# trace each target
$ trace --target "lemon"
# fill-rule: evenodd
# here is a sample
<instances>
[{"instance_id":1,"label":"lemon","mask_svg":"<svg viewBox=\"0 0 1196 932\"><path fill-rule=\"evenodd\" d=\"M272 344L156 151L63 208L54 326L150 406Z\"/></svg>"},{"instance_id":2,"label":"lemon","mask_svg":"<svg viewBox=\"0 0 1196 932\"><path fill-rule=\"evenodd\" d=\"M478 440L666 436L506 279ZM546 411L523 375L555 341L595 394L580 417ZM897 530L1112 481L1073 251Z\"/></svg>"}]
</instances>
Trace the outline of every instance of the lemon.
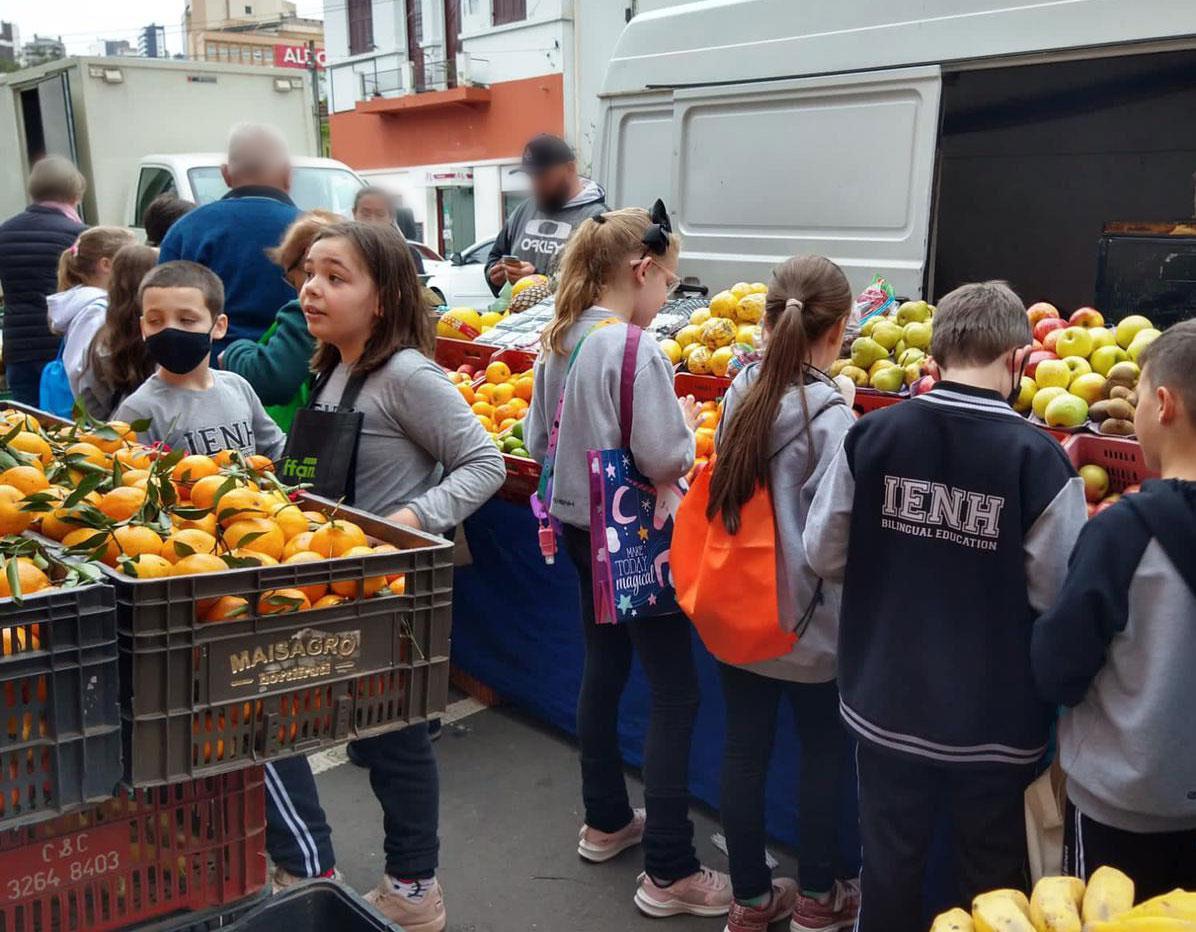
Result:
<instances>
[{"instance_id":1,"label":"lemon","mask_svg":"<svg viewBox=\"0 0 1196 932\"><path fill-rule=\"evenodd\" d=\"M660 342L660 347L671 363L675 365L681 360L682 354L682 347L676 340L670 339L666 339Z\"/></svg>"},{"instance_id":2,"label":"lemon","mask_svg":"<svg viewBox=\"0 0 1196 932\"><path fill-rule=\"evenodd\" d=\"M693 323L682 328L675 336L676 342L683 348L700 340L701 336L701 328Z\"/></svg>"},{"instance_id":3,"label":"lemon","mask_svg":"<svg viewBox=\"0 0 1196 932\"><path fill-rule=\"evenodd\" d=\"M708 374L710 371L711 355L711 351L704 346L697 346L690 354L687 361L687 367L691 373L698 374Z\"/></svg>"},{"instance_id":4,"label":"lemon","mask_svg":"<svg viewBox=\"0 0 1196 932\"><path fill-rule=\"evenodd\" d=\"M712 315L709 307L703 307L695 310L690 316L689 323L696 326L700 326L710 319Z\"/></svg>"},{"instance_id":5,"label":"lemon","mask_svg":"<svg viewBox=\"0 0 1196 932\"><path fill-rule=\"evenodd\" d=\"M729 366L734 356L734 350L729 346L724 346L715 350L710 356L709 366L711 374L721 377L725 377Z\"/></svg>"},{"instance_id":6,"label":"lemon","mask_svg":"<svg viewBox=\"0 0 1196 932\"><path fill-rule=\"evenodd\" d=\"M739 297L729 291L724 291L715 295L708 306L712 317L735 319Z\"/></svg>"}]
</instances>

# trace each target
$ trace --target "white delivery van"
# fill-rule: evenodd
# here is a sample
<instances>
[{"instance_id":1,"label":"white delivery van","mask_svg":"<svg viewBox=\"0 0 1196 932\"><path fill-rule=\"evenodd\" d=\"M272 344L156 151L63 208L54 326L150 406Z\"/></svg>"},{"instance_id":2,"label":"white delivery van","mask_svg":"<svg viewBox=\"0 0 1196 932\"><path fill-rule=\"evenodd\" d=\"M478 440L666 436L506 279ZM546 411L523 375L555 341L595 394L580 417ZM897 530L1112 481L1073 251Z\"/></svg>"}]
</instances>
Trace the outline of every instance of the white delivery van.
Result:
<instances>
[{"instance_id":1,"label":"white delivery van","mask_svg":"<svg viewBox=\"0 0 1196 932\"><path fill-rule=\"evenodd\" d=\"M965 280L1007 278L1027 301L1046 299L1070 309L1093 301L1098 241L1105 221L1192 217L1196 151L1196 1L1179 0L701 0L636 16L623 32L605 75L596 165L612 206L645 205L664 196L683 241L682 274L718 289L738 280L766 280L773 265L796 253L823 253L843 266L858 291L878 272L890 278L900 295L936 298Z\"/></svg>"}]
</instances>

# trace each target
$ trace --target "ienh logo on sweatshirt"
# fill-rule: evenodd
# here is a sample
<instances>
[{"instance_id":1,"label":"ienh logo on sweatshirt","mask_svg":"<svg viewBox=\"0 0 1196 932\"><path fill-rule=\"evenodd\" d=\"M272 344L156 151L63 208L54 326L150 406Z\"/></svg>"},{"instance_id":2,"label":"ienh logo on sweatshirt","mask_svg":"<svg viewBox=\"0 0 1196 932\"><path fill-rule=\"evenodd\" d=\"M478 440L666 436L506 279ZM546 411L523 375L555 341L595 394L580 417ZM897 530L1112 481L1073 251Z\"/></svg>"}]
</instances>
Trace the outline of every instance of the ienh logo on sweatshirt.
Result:
<instances>
[{"instance_id":1,"label":"ienh logo on sweatshirt","mask_svg":"<svg viewBox=\"0 0 1196 932\"><path fill-rule=\"evenodd\" d=\"M884 494L881 528L908 535L942 540L971 549L996 551L1000 532L1000 519L1005 503L1004 497L958 488L941 483L886 475L884 479Z\"/></svg>"}]
</instances>

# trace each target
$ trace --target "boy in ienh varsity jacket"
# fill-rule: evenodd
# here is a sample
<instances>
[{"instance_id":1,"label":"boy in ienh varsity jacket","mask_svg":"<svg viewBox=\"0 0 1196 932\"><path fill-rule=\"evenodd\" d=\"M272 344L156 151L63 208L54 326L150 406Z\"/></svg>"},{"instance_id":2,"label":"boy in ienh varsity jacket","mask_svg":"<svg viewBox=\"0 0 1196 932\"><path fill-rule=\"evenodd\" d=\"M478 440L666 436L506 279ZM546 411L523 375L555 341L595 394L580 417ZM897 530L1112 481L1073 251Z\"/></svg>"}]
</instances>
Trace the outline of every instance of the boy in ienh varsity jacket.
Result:
<instances>
[{"instance_id":1,"label":"boy in ienh varsity jacket","mask_svg":"<svg viewBox=\"0 0 1196 932\"><path fill-rule=\"evenodd\" d=\"M1035 625L1032 646L1033 671L1044 699L1072 707L1060 718L1058 743L1061 763L1068 777L1064 848L1066 872L1087 879L1101 864L1118 867L1134 879L1139 901L1177 888L1196 889L1196 746L1192 722L1193 672L1196 668L1196 320L1173 325L1143 351L1135 425L1147 465L1162 476L1092 519L1079 538L1059 600Z\"/></svg>"},{"instance_id":2,"label":"boy in ienh varsity jacket","mask_svg":"<svg viewBox=\"0 0 1196 932\"><path fill-rule=\"evenodd\" d=\"M1068 556L1086 518L1083 486L1058 442L1013 411L1006 399L1017 393L1032 334L1022 302L1004 283L966 284L942 299L934 319L932 353L943 379L928 393L862 418L852 427L813 501L803 538L811 567L825 579L843 581L839 652L841 712L857 737L862 855L860 932L925 932L922 897L927 850L940 806L950 817L961 905L985 889L1027 886L1023 794L1046 747L1053 709L1036 695L1030 664L1031 631L1036 617L1051 605L1063 580Z\"/></svg>"}]
</instances>

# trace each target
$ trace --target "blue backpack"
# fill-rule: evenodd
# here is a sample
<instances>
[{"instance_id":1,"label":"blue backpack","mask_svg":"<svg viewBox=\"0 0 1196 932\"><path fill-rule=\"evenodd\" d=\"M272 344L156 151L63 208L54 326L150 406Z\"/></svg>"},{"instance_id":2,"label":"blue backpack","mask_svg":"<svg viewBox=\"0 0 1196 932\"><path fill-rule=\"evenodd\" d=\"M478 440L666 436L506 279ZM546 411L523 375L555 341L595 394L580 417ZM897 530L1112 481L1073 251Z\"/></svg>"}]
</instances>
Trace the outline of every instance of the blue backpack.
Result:
<instances>
[{"instance_id":1,"label":"blue backpack","mask_svg":"<svg viewBox=\"0 0 1196 932\"><path fill-rule=\"evenodd\" d=\"M72 415L74 400L63 360L65 337L63 337L55 359L45 365L40 376L39 391L39 407L43 410L63 418L70 419Z\"/></svg>"}]
</instances>

